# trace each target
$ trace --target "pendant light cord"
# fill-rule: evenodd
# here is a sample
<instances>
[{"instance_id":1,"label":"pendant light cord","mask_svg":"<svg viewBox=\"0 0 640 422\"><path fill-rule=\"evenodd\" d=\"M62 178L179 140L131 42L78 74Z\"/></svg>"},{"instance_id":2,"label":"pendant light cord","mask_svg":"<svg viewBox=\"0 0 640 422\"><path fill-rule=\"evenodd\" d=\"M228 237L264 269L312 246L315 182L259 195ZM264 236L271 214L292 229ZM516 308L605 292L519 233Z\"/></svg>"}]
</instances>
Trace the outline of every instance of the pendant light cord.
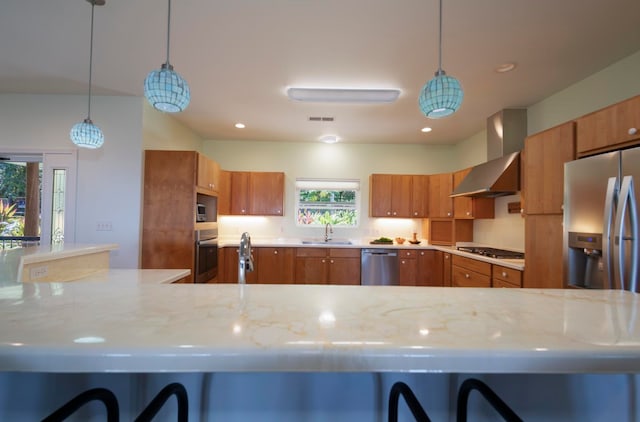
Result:
<instances>
[{"instance_id":1,"label":"pendant light cord","mask_svg":"<svg viewBox=\"0 0 640 422\"><path fill-rule=\"evenodd\" d=\"M91 20L90 45L90 52L89 75L89 85L88 106L88 110L87 119L90 120L91 106L91 102L92 80L92 64L93 44L94 22L94 18L95 0L90 1L92 5Z\"/></svg>"},{"instance_id":2,"label":"pendant light cord","mask_svg":"<svg viewBox=\"0 0 640 422\"><path fill-rule=\"evenodd\" d=\"M166 64L168 68L170 65L169 57L170 51L170 29L171 9L171 0L168 0L168 10L167 31L167 59Z\"/></svg>"},{"instance_id":3,"label":"pendant light cord","mask_svg":"<svg viewBox=\"0 0 640 422\"><path fill-rule=\"evenodd\" d=\"M438 73L442 73L442 65L441 67L442 59L442 0L439 0L439 49L438 58L439 62Z\"/></svg>"}]
</instances>

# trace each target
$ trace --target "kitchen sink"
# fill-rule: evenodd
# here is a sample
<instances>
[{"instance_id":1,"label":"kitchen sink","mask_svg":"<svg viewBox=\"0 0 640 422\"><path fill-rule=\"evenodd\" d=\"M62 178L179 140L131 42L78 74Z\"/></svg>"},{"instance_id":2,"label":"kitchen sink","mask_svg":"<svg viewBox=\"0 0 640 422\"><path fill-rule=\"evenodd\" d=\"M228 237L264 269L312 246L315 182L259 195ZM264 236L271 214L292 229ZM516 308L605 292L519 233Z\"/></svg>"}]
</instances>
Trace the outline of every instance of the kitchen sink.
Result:
<instances>
[{"instance_id":1,"label":"kitchen sink","mask_svg":"<svg viewBox=\"0 0 640 422\"><path fill-rule=\"evenodd\" d=\"M302 244L320 245L351 245L352 243L350 240L346 239L331 239L327 240L318 238L319 239L304 239L302 240Z\"/></svg>"}]
</instances>

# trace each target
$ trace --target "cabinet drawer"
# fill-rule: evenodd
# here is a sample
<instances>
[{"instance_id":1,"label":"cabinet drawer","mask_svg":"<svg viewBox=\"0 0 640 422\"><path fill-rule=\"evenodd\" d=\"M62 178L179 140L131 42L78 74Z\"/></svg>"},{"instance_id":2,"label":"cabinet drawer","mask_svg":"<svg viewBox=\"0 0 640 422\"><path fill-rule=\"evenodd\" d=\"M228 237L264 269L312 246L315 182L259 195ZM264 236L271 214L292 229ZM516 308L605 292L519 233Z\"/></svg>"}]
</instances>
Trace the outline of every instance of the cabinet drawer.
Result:
<instances>
[{"instance_id":1,"label":"cabinet drawer","mask_svg":"<svg viewBox=\"0 0 640 422\"><path fill-rule=\"evenodd\" d=\"M455 287L491 287L491 278L487 275L476 272L454 265L452 268L452 285Z\"/></svg>"},{"instance_id":2,"label":"cabinet drawer","mask_svg":"<svg viewBox=\"0 0 640 422\"><path fill-rule=\"evenodd\" d=\"M492 287L495 288L519 288L522 286L514 284L508 281L506 281L499 279L493 278L492 281Z\"/></svg>"},{"instance_id":3,"label":"cabinet drawer","mask_svg":"<svg viewBox=\"0 0 640 422\"><path fill-rule=\"evenodd\" d=\"M481 261L457 255L453 255L452 260L452 264L459 267L463 267L472 271L491 277L491 264L486 262Z\"/></svg>"},{"instance_id":4,"label":"cabinet drawer","mask_svg":"<svg viewBox=\"0 0 640 422\"><path fill-rule=\"evenodd\" d=\"M402 259L416 259L418 256L418 251L416 250L404 250L402 249L398 251L398 257Z\"/></svg>"},{"instance_id":5,"label":"cabinet drawer","mask_svg":"<svg viewBox=\"0 0 640 422\"><path fill-rule=\"evenodd\" d=\"M303 247L299 248L296 248L296 256L299 257L326 257L327 255L327 248L312 248Z\"/></svg>"},{"instance_id":6,"label":"cabinet drawer","mask_svg":"<svg viewBox=\"0 0 640 422\"><path fill-rule=\"evenodd\" d=\"M497 265L493 265L493 278L495 279L504 281L517 286L521 288L522 282L522 272L518 270L510 268Z\"/></svg>"},{"instance_id":7,"label":"cabinet drawer","mask_svg":"<svg viewBox=\"0 0 640 422\"><path fill-rule=\"evenodd\" d=\"M356 248L330 248L328 251L328 255L331 257L336 257L341 258L339 257L350 258L360 258L361 250Z\"/></svg>"}]
</instances>

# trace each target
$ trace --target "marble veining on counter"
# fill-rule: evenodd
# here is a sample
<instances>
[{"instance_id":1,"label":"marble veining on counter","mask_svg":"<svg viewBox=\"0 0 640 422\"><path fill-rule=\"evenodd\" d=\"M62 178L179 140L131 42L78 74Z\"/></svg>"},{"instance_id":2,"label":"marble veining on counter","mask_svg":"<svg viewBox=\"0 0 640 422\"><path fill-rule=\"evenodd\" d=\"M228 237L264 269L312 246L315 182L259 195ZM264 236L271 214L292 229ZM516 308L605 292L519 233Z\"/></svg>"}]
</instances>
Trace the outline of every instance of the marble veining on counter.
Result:
<instances>
[{"instance_id":1,"label":"marble veining on counter","mask_svg":"<svg viewBox=\"0 0 640 422\"><path fill-rule=\"evenodd\" d=\"M513 373L575 373L640 372L640 325L637 321L640 300L637 294L619 291L447 288L374 286L267 285L204 285L132 283L124 280L105 283L25 283L0 288L0 371L77 372L185 372L240 371L368 372L385 371Z\"/></svg>"}]
</instances>

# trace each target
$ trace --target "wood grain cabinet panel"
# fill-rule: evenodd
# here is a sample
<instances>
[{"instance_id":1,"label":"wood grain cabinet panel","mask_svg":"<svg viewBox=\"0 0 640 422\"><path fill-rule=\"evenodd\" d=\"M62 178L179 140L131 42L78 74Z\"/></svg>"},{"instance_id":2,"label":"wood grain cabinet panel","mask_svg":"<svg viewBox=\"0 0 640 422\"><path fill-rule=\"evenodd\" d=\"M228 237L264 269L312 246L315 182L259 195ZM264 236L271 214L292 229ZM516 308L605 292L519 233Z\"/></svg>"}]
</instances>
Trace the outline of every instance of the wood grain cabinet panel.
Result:
<instances>
[{"instance_id":1,"label":"wood grain cabinet panel","mask_svg":"<svg viewBox=\"0 0 640 422\"><path fill-rule=\"evenodd\" d=\"M360 249L352 248L296 248L295 271L295 282L298 284L323 284L346 285L360 285Z\"/></svg>"},{"instance_id":2,"label":"wood grain cabinet panel","mask_svg":"<svg viewBox=\"0 0 640 422\"><path fill-rule=\"evenodd\" d=\"M284 215L284 173L280 172L253 172L234 171L226 173L222 172L222 189L226 190L224 178L228 178L230 203L223 202L221 209L221 213L228 211L230 215L251 215L280 216Z\"/></svg>"},{"instance_id":3,"label":"wood grain cabinet panel","mask_svg":"<svg viewBox=\"0 0 640 422\"><path fill-rule=\"evenodd\" d=\"M524 178L525 214L562 214L564 177L564 164L575 159L575 122L569 122L525 138L525 143Z\"/></svg>"},{"instance_id":4,"label":"wood grain cabinet panel","mask_svg":"<svg viewBox=\"0 0 640 422\"><path fill-rule=\"evenodd\" d=\"M640 140L640 96L636 96L576 119L577 129L577 151L579 156L585 156L639 144Z\"/></svg>"},{"instance_id":5,"label":"wood grain cabinet panel","mask_svg":"<svg viewBox=\"0 0 640 422\"><path fill-rule=\"evenodd\" d=\"M257 283L262 284L289 284L294 283L295 277L295 249L283 247L259 247L254 249L254 253L257 253L259 265L257 276Z\"/></svg>"},{"instance_id":6,"label":"wood grain cabinet panel","mask_svg":"<svg viewBox=\"0 0 640 422\"><path fill-rule=\"evenodd\" d=\"M421 250L417 252L417 268L418 272L417 274L416 285L421 286L445 286L445 277L443 263L443 252L434 250Z\"/></svg>"},{"instance_id":7,"label":"wood grain cabinet panel","mask_svg":"<svg viewBox=\"0 0 640 422\"><path fill-rule=\"evenodd\" d=\"M563 215L557 214L547 215L527 215L525 222L525 268L523 280L523 287L530 288L562 288L566 287L563 281Z\"/></svg>"},{"instance_id":8,"label":"wood grain cabinet panel","mask_svg":"<svg viewBox=\"0 0 640 422\"><path fill-rule=\"evenodd\" d=\"M427 218L429 215L429 175L411 175L411 217L414 218Z\"/></svg>"},{"instance_id":9,"label":"wood grain cabinet panel","mask_svg":"<svg viewBox=\"0 0 640 422\"><path fill-rule=\"evenodd\" d=\"M453 199L449 196L453 190L453 177L452 173L445 173L441 174L434 174L429 176L429 217L434 218L453 218Z\"/></svg>"},{"instance_id":10,"label":"wood grain cabinet panel","mask_svg":"<svg viewBox=\"0 0 640 422\"><path fill-rule=\"evenodd\" d=\"M219 192L220 170L219 164L202 154L198 154L197 175L196 185L200 190L200 192L208 194L215 195Z\"/></svg>"},{"instance_id":11,"label":"wood grain cabinet panel","mask_svg":"<svg viewBox=\"0 0 640 422\"><path fill-rule=\"evenodd\" d=\"M407 218L411 217L412 199L412 177L408 175L382 174L372 174L370 177L370 216L375 217Z\"/></svg>"},{"instance_id":12,"label":"wood grain cabinet panel","mask_svg":"<svg viewBox=\"0 0 640 422\"><path fill-rule=\"evenodd\" d=\"M518 288L522 287L522 271L517 270L515 269L494 264L492 267L492 287L499 287Z\"/></svg>"},{"instance_id":13,"label":"wood grain cabinet panel","mask_svg":"<svg viewBox=\"0 0 640 422\"><path fill-rule=\"evenodd\" d=\"M398 258L399 284L402 286L413 286L417 285L418 273L418 255L416 250L408 250L400 249L398 252Z\"/></svg>"},{"instance_id":14,"label":"wood grain cabinet panel","mask_svg":"<svg viewBox=\"0 0 640 422\"><path fill-rule=\"evenodd\" d=\"M251 215L259 215L280 216L284 215L284 173L280 172L251 172L249 175L249 209Z\"/></svg>"}]
</instances>

